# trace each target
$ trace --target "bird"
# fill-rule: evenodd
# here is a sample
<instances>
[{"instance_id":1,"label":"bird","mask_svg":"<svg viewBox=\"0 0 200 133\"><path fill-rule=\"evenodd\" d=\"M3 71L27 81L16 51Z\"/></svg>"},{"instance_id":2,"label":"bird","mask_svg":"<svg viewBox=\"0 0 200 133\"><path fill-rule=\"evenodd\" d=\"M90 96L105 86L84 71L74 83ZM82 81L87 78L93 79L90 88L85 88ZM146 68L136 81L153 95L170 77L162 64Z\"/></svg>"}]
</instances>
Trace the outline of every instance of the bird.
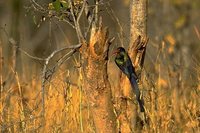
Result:
<instances>
[{"instance_id":1,"label":"bird","mask_svg":"<svg viewBox=\"0 0 200 133\"><path fill-rule=\"evenodd\" d=\"M145 112L144 106L144 102L142 98L141 99L141 95L137 82L138 78L131 60L130 57L126 51L123 47L119 47L111 54L114 55L115 55L115 62L116 64L122 72L126 75L130 82L132 89L136 96L136 100L138 101L140 109L141 112Z\"/></svg>"}]
</instances>

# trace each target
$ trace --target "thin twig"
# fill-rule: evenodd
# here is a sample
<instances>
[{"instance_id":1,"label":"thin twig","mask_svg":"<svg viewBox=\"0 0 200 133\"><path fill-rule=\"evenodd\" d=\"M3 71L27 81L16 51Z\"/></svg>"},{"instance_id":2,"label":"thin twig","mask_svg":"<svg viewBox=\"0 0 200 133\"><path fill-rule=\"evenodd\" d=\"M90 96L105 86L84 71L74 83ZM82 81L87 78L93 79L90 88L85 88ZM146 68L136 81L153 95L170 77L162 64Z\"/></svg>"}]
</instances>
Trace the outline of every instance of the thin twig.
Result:
<instances>
[{"instance_id":1,"label":"thin twig","mask_svg":"<svg viewBox=\"0 0 200 133\"><path fill-rule=\"evenodd\" d=\"M94 0L96 1L95 4L95 16L94 20L97 25L98 22L98 16L99 8L98 3L99 5L99 0Z\"/></svg>"},{"instance_id":2,"label":"thin twig","mask_svg":"<svg viewBox=\"0 0 200 133\"><path fill-rule=\"evenodd\" d=\"M86 0L84 0L83 3L82 7L79 13L77 19L78 24L83 13L84 9L86 5Z\"/></svg>"},{"instance_id":3,"label":"thin twig","mask_svg":"<svg viewBox=\"0 0 200 133\"><path fill-rule=\"evenodd\" d=\"M61 18L57 16L52 16L55 18L59 20L60 21L66 22L68 24L74 29L75 29L75 26L66 19L64 18L61 19Z\"/></svg>"},{"instance_id":4,"label":"thin twig","mask_svg":"<svg viewBox=\"0 0 200 133\"><path fill-rule=\"evenodd\" d=\"M84 2L82 8L80 13L79 11L78 17L76 20L76 16L75 16L73 7L72 0L68 0L70 7L70 11L74 22L77 35L77 36L80 44L82 42L83 36L83 35L80 28L79 21L80 18L83 12L83 8L84 9L86 4L86 0L84 0Z\"/></svg>"},{"instance_id":5,"label":"thin twig","mask_svg":"<svg viewBox=\"0 0 200 133\"><path fill-rule=\"evenodd\" d=\"M70 10L73 20L75 24L76 27L77 25L77 23L76 18L74 12L72 1L73 0L68 0L68 2L70 6Z\"/></svg>"},{"instance_id":6,"label":"thin twig","mask_svg":"<svg viewBox=\"0 0 200 133\"><path fill-rule=\"evenodd\" d=\"M125 35L124 31L119 19L116 15L116 14L112 8L111 7L110 2L108 2L105 6L106 9L108 13L113 20L114 21L116 21L119 28L119 40L121 41L121 45L124 46L124 43L123 38ZM129 39L127 38L126 38L127 40ZM109 10L110 8L110 12Z\"/></svg>"},{"instance_id":7,"label":"thin twig","mask_svg":"<svg viewBox=\"0 0 200 133\"><path fill-rule=\"evenodd\" d=\"M47 12L47 10L45 9L39 4L34 0L30 0L35 9L38 9L43 12Z\"/></svg>"},{"instance_id":8,"label":"thin twig","mask_svg":"<svg viewBox=\"0 0 200 133\"><path fill-rule=\"evenodd\" d=\"M62 17L63 18L58 17L56 12L49 12L52 10L48 10L44 8L34 0L30 0L34 9L37 11L42 12L40 13L45 13L48 18L54 17L55 18L59 20L60 21L66 22L68 24L73 28L75 29L75 26L66 19ZM62 12L61 12L61 13L65 14Z\"/></svg>"},{"instance_id":9,"label":"thin twig","mask_svg":"<svg viewBox=\"0 0 200 133\"><path fill-rule=\"evenodd\" d=\"M27 52L18 46L17 47L17 43L13 38L9 37L8 32L4 29L6 28L0 27L1 31L2 29L8 39L9 43L13 45L15 47L20 51L29 57L36 60L42 61L46 60L45 59L31 55Z\"/></svg>"},{"instance_id":10,"label":"thin twig","mask_svg":"<svg viewBox=\"0 0 200 133\"><path fill-rule=\"evenodd\" d=\"M81 47L82 43L81 43L74 45L64 47L60 49L54 51L46 58L42 58L31 55L20 47L16 45L18 44L17 43L13 38L9 38L9 36L6 30L4 29L6 28L0 27L0 29L2 29L6 35L10 43L11 44L18 49L23 53L32 59L38 60L41 61L45 61L48 65L49 60L54 56L62 51L69 49L71 49L75 50Z\"/></svg>"}]
</instances>

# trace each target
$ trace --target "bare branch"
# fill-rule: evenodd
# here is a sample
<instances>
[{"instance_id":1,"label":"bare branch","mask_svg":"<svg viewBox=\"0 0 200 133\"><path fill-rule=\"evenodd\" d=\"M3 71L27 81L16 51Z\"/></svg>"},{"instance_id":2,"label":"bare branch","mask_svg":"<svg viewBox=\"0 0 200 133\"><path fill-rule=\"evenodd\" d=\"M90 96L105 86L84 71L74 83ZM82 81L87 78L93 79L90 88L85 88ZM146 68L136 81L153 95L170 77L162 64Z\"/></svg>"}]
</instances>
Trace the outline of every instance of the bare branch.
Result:
<instances>
[{"instance_id":1,"label":"bare branch","mask_svg":"<svg viewBox=\"0 0 200 133\"><path fill-rule=\"evenodd\" d=\"M45 87L46 79L53 74L54 71L56 67L60 66L63 62L69 59L77 50L78 49L80 48L82 44L81 43L76 45L67 46L63 48L53 51L47 58L41 58L30 55L29 53L19 47L17 47L17 43L13 38L9 38L9 36L6 30L4 29L6 28L0 27L0 29L2 29L6 35L6 36L8 39L10 43L11 44L22 52L29 57L33 59L41 61L45 61L43 68L42 77L42 85L41 89L42 95L42 109L41 116L45 117L44 116L45 112ZM65 55L59 60L57 65L51 70L53 70L51 74L47 76L47 67L49 63L49 62L55 55L64 50L68 50L66 49L71 49L71 51Z\"/></svg>"},{"instance_id":2,"label":"bare branch","mask_svg":"<svg viewBox=\"0 0 200 133\"><path fill-rule=\"evenodd\" d=\"M80 44L68 46L65 47L54 51L46 58L46 60L50 60L54 55L64 50L69 49L76 49L80 48L82 44L80 42Z\"/></svg>"},{"instance_id":3,"label":"bare branch","mask_svg":"<svg viewBox=\"0 0 200 133\"><path fill-rule=\"evenodd\" d=\"M30 0L32 4L33 7L35 7L33 8L42 12L47 12L47 10L45 9L39 4L34 0Z\"/></svg>"},{"instance_id":4,"label":"bare branch","mask_svg":"<svg viewBox=\"0 0 200 133\"><path fill-rule=\"evenodd\" d=\"M86 0L84 0L83 3L82 7L79 13L77 19L78 24L80 20L81 15L82 16L84 9L86 5Z\"/></svg>"},{"instance_id":5,"label":"bare branch","mask_svg":"<svg viewBox=\"0 0 200 133\"><path fill-rule=\"evenodd\" d=\"M12 38L10 37L9 39L9 36L6 30L4 29L6 28L0 27L0 29L2 29L3 30L5 34L8 39L8 40L12 46L16 47L18 49L23 53L29 57L36 60L42 61L49 60L56 54L64 50L71 49L76 49L80 48L82 44L81 43L76 45L67 46L63 48L53 51L47 58L42 58L31 55L27 52L18 46L17 47L17 42Z\"/></svg>"},{"instance_id":6,"label":"bare branch","mask_svg":"<svg viewBox=\"0 0 200 133\"><path fill-rule=\"evenodd\" d=\"M37 11L42 12L40 13L45 13L48 18L54 17L55 18L59 20L60 21L66 22L68 24L73 28L75 29L75 26L66 19L64 18L60 18L54 10L54 12L50 10L48 10L44 8L34 0L30 0L34 9ZM61 12L63 14L67 12Z\"/></svg>"},{"instance_id":7,"label":"bare branch","mask_svg":"<svg viewBox=\"0 0 200 133\"><path fill-rule=\"evenodd\" d=\"M86 1L87 0L84 0L84 1L81 11L78 15L78 18L75 17L77 16L75 16L73 7L72 0L68 0L70 7L70 11L72 15L73 20L75 25L76 31L78 37L79 43L83 42L81 41L83 38L83 36L80 28L79 21L80 18L83 12L83 8L84 10L86 3L85 5Z\"/></svg>"},{"instance_id":8,"label":"bare branch","mask_svg":"<svg viewBox=\"0 0 200 133\"><path fill-rule=\"evenodd\" d=\"M46 60L45 59L31 55L27 52L18 46L17 47L17 43L11 36L10 38L6 30L4 29L6 28L0 27L1 31L2 29L8 39L9 43L14 47L16 48L23 53L29 57L36 60L42 61Z\"/></svg>"},{"instance_id":9,"label":"bare branch","mask_svg":"<svg viewBox=\"0 0 200 133\"><path fill-rule=\"evenodd\" d=\"M99 0L94 0L96 1L95 4L95 15L94 20L97 25L98 19L99 5L98 7L99 3Z\"/></svg>"},{"instance_id":10,"label":"bare branch","mask_svg":"<svg viewBox=\"0 0 200 133\"><path fill-rule=\"evenodd\" d=\"M41 114L43 117L45 113L45 86L46 80L50 77L51 77L55 70L56 66L60 66L63 62L69 59L76 51L76 49L80 47L81 45L82 44L77 44L79 45L76 45L68 47L63 48L55 51L46 58L45 61L43 68L42 75L42 86L41 90L42 94L42 109L43 107ZM72 50L67 54L63 57L65 58L67 56L68 58L63 61L64 60L59 60L58 63L59 64L55 66L55 68L54 66L50 75L47 75L47 67L49 63L49 62L54 56L56 54L66 49L74 49Z\"/></svg>"},{"instance_id":11,"label":"bare branch","mask_svg":"<svg viewBox=\"0 0 200 133\"><path fill-rule=\"evenodd\" d=\"M9 39L10 44L15 45L13 46L18 48L16 49L18 49L23 53L29 57L36 60L43 61L48 61L56 54L64 50L69 49L76 49L82 46L81 45L81 44L74 45L68 46L65 47L52 52L47 58L42 58L31 55L27 52L21 48L17 46L16 47L16 43L14 39L12 38Z\"/></svg>"},{"instance_id":12,"label":"bare branch","mask_svg":"<svg viewBox=\"0 0 200 133\"><path fill-rule=\"evenodd\" d=\"M76 27L77 25L77 23L76 18L74 12L72 1L73 0L68 0L68 2L70 6L70 10L73 20L75 24Z\"/></svg>"},{"instance_id":13,"label":"bare branch","mask_svg":"<svg viewBox=\"0 0 200 133\"><path fill-rule=\"evenodd\" d=\"M66 22L68 24L73 28L75 29L75 26L66 19L62 18L61 20L58 16L52 16L54 17L60 21Z\"/></svg>"}]
</instances>

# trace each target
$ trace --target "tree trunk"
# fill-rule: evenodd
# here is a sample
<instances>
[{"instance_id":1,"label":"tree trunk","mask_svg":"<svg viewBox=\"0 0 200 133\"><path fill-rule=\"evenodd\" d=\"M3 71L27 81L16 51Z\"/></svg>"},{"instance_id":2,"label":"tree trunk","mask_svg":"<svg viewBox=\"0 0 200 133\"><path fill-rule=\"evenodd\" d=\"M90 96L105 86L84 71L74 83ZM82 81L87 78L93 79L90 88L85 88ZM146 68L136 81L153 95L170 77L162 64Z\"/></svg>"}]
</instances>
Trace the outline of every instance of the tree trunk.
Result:
<instances>
[{"instance_id":1,"label":"tree trunk","mask_svg":"<svg viewBox=\"0 0 200 133\"><path fill-rule=\"evenodd\" d=\"M107 68L108 54L108 49L111 42L109 41L108 36L108 31L105 27L103 30L101 23L97 31L94 32L94 34L91 34L89 45L85 44L82 45L81 51L84 58L84 62L83 67L85 79L84 77L84 88L82 89L85 89L90 108L90 113L92 116L95 128L95 132L100 133L98 132L105 133L116 133L116 120L113 107L112 99L111 88L110 84L108 80Z\"/></svg>"},{"instance_id":2,"label":"tree trunk","mask_svg":"<svg viewBox=\"0 0 200 133\"><path fill-rule=\"evenodd\" d=\"M146 37L147 31L147 0L131 0L130 5L130 41L129 48L128 52L135 67L136 68L136 72L140 80L140 77L144 61L144 59L146 47L148 40ZM141 115L138 112L138 105L129 100L121 100L121 110L125 108L126 111L123 111L120 115L120 122L121 126L120 129L122 133L126 133L138 130L139 129L144 125L140 123L144 121L144 115L141 119ZM121 84L122 96L130 98L136 101L134 96L130 85L130 81L128 79L125 75L122 75L121 80ZM141 90L141 88L139 85L139 89Z\"/></svg>"}]
</instances>

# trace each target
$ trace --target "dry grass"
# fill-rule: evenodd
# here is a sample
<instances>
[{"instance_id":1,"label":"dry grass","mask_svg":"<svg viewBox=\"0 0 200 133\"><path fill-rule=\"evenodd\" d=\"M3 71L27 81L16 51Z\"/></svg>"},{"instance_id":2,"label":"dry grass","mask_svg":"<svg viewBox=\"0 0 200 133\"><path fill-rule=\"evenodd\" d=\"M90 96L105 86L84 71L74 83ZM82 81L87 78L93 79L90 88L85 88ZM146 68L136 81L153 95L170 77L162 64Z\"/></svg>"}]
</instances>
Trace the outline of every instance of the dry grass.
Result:
<instances>
[{"instance_id":1,"label":"dry grass","mask_svg":"<svg viewBox=\"0 0 200 133\"><path fill-rule=\"evenodd\" d=\"M37 74L28 82L21 77L25 77L28 75L22 75L20 76L11 69L9 71L14 77L13 82L5 81L5 75L1 74L2 82L6 83L1 85L0 110L0 127L1 132L76 132L94 132L94 127L92 121L92 117L89 113L89 108L87 104L88 99L85 98L84 91L79 88L77 72L71 71L70 72L63 66L55 73L50 82L46 84L45 101L45 117L41 116L42 107L41 100L41 80ZM143 90L146 104L147 114L149 118L149 125L143 128L143 132L200 132L200 68L196 67L195 72L198 79L189 84L187 80L183 80L184 77L182 71L179 69L172 71L173 65L163 66L162 58L158 55L152 71L150 69L143 73ZM112 77L116 75L117 68L111 64L109 69L111 74L111 85L116 84ZM67 82L69 78L75 84L71 85ZM3 71L2 66L0 71Z\"/></svg>"}]
</instances>

